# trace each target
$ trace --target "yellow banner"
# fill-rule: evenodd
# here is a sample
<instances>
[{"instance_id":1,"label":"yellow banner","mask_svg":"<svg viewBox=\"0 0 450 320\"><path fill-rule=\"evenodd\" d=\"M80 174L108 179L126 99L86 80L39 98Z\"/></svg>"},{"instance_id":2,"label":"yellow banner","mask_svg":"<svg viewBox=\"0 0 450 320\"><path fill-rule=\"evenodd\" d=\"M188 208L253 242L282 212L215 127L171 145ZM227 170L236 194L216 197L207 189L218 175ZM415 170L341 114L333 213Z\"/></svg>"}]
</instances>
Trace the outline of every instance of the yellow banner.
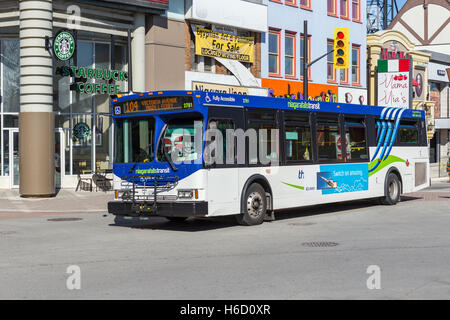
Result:
<instances>
[{"instance_id":1,"label":"yellow banner","mask_svg":"<svg viewBox=\"0 0 450 320\"><path fill-rule=\"evenodd\" d=\"M241 37L217 32L210 30L197 27L196 30L196 55L225 58L226 59L235 60L252 63L254 62L254 37Z\"/></svg>"}]
</instances>

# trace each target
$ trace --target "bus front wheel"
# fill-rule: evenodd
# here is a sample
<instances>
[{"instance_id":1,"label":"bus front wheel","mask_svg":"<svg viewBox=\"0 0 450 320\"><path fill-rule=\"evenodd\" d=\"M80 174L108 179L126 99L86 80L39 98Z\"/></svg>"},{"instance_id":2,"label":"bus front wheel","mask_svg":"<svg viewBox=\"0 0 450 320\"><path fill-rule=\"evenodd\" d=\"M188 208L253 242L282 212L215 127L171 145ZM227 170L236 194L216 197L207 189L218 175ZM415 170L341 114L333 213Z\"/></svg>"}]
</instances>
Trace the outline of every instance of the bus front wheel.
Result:
<instances>
[{"instance_id":1,"label":"bus front wheel","mask_svg":"<svg viewBox=\"0 0 450 320\"><path fill-rule=\"evenodd\" d=\"M267 207L266 198L266 194L264 189L261 185L257 183L252 183L245 193L245 200L244 213L237 216L237 222L242 225L246 225L248 226L253 225L257 225L262 223L266 214Z\"/></svg>"},{"instance_id":2,"label":"bus front wheel","mask_svg":"<svg viewBox=\"0 0 450 320\"><path fill-rule=\"evenodd\" d=\"M387 178L387 180L385 186L385 196L381 198L380 199L381 203L385 205L395 205L400 200L401 188L401 184L397 175L393 173L390 173Z\"/></svg>"}]
</instances>

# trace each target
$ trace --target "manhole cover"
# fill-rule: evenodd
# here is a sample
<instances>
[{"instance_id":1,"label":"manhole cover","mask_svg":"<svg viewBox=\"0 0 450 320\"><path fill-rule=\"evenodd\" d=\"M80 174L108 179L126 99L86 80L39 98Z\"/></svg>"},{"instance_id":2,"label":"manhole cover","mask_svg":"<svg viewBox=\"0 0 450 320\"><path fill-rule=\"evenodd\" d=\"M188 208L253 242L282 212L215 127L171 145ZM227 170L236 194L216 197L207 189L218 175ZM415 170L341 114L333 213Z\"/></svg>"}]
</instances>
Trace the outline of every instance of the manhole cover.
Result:
<instances>
[{"instance_id":1,"label":"manhole cover","mask_svg":"<svg viewBox=\"0 0 450 320\"><path fill-rule=\"evenodd\" d=\"M323 242L308 242L302 243L303 246L310 247L333 247L338 245L338 243L334 242L327 242L321 241Z\"/></svg>"},{"instance_id":2,"label":"manhole cover","mask_svg":"<svg viewBox=\"0 0 450 320\"><path fill-rule=\"evenodd\" d=\"M18 232L14 231L0 231L0 235L8 235L15 234Z\"/></svg>"},{"instance_id":3,"label":"manhole cover","mask_svg":"<svg viewBox=\"0 0 450 320\"><path fill-rule=\"evenodd\" d=\"M81 218L50 218L52 219L47 219L47 221L58 222L62 222L79 221L83 219Z\"/></svg>"}]
</instances>

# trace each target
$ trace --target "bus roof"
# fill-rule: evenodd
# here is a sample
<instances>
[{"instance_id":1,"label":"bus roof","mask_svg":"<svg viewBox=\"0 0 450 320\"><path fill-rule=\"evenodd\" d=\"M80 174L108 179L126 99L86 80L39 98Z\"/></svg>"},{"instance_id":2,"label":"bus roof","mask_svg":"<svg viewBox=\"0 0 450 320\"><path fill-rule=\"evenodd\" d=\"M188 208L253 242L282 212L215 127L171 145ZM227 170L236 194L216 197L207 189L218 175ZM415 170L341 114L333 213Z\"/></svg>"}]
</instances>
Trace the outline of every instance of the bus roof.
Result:
<instances>
[{"instance_id":1,"label":"bus roof","mask_svg":"<svg viewBox=\"0 0 450 320\"><path fill-rule=\"evenodd\" d=\"M114 104L120 103L125 101L168 96L184 96L193 95L195 108L189 111L197 110L202 107L212 107L216 106L229 107L238 107L278 109L286 110L307 111L327 112L353 114L366 115L385 116L388 120L388 115L396 113L392 111L401 108L362 105L358 104L339 103L320 101L313 101L285 98L243 95L209 92L199 91L172 90L168 91L153 91L133 94L120 97L111 101L112 111L114 116ZM425 112L422 110L405 109L401 118L425 118Z\"/></svg>"}]
</instances>

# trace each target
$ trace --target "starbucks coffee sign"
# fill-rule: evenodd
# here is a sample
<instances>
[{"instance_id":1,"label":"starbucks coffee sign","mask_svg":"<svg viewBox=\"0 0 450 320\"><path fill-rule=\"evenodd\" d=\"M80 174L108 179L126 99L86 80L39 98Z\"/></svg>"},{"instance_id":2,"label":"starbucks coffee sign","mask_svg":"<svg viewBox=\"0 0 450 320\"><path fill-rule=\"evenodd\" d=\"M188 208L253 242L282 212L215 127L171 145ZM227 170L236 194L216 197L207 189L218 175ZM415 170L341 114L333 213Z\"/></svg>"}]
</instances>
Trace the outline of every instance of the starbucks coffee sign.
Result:
<instances>
[{"instance_id":1,"label":"starbucks coffee sign","mask_svg":"<svg viewBox=\"0 0 450 320\"><path fill-rule=\"evenodd\" d=\"M116 95L121 92L119 82L123 82L128 81L128 74L126 71L105 69L100 68L80 67L71 65L69 61L74 55L76 51L76 40L71 31L63 29L57 33L53 40L53 47L54 57L66 63L62 66L56 68L55 74L64 77L70 77L74 79L70 86L70 90L79 92L83 94L89 94L94 95L99 94ZM78 52L81 54L85 54L85 52Z\"/></svg>"},{"instance_id":2,"label":"starbucks coffee sign","mask_svg":"<svg viewBox=\"0 0 450 320\"><path fill-rule=\"evenodd\" d=\"M128 80L128 73L124 71L105 69L100 69L72 66L64 66L56 68L56 74L57 74L63 77L72 77L76 80L70 90L75 90L83 94L100 94L117 95L120 91L120 85L116 84L119 81L123 82Z\"/></svg>"},{"instance_id":3,"label":"starbucks coffee sign","mask_svg":"<svg viewBox=\"0 0 450 320\"><path fill-rule=\"evenodd\" d=\"M53 50L55 55L59 60L64 61L71 59L75 52L76 45L75 43L75 39L72 33L66 30L63 30L58 33L54 39L53 44Z\"/></svg>"}]
</instances>

